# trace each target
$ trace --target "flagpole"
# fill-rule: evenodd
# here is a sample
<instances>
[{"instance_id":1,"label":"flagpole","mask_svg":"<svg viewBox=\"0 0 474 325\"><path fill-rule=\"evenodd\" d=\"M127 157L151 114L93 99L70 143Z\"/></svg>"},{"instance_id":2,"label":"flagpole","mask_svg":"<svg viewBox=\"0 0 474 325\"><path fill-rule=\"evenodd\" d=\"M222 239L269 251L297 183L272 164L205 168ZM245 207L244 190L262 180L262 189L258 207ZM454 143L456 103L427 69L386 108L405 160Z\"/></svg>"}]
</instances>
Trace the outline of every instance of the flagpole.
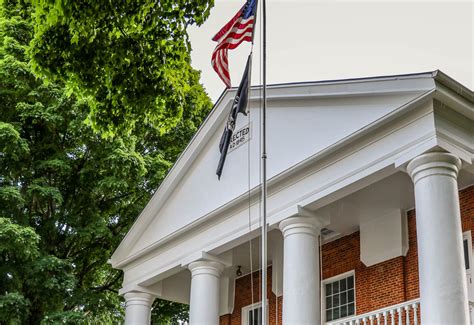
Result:
<instances>
[{"instance_id":1,"label":"flagpole","mask_svg":"<svg viewBox=\"0 0 474 325\"><path fill-rule=\"evenodd\" d=\"M262 209L261 245L261 256L262 274L261 286L262 318L262 325L267 325L267 306L266 302L267 294L267 170L266 131L266 108L267 104L266 91L266 0L262 0L262 32L263 36L262 43L262 57L263 91L262 124L262 154L261 158L262 168L262 189L261 193Z\"/></svg>"}]
</instances>

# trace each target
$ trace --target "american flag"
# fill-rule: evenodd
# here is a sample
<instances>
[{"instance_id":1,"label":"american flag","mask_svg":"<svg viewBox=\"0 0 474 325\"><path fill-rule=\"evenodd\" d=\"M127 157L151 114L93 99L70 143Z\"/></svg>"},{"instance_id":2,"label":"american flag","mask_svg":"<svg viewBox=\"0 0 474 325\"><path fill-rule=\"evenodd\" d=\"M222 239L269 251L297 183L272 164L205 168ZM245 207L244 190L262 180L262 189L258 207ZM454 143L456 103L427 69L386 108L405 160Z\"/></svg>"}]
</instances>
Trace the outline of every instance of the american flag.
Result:
<instances>
[{"instance_id":1,"label":"american flag","mask_svg":"<svg viewBox=\"0 0 474 325\"><path fill-rule=\"evenodd\" d=\"M234 49L240 45L244 41L252 42L256 8L257 0L248 0L244 5L230 21L211 39L219 43L214 50L212 56L212 65L214 69L225 84L227 88L231 88L231 83L228 62L228 49Z\"/></svg>"}]
</instances>

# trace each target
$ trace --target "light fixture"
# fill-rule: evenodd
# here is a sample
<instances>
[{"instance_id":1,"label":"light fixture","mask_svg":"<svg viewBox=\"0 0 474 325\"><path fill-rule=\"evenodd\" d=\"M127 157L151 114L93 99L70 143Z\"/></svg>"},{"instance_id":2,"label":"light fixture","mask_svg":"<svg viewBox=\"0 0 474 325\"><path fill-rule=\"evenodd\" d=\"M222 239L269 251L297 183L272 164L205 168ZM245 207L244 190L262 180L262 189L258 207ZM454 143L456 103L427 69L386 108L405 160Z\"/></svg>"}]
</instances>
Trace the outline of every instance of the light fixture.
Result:
<instances>
[{"instance_id":1,"label":"light fixture","mask_svg":"<svg viewBox=\"0 0 474 325\"><path fill-rule=\"evenodd\" d=\"M236 276L238 277L242 276L241 265L238 265L237 267Z\"/></svg>"}]
</instances>

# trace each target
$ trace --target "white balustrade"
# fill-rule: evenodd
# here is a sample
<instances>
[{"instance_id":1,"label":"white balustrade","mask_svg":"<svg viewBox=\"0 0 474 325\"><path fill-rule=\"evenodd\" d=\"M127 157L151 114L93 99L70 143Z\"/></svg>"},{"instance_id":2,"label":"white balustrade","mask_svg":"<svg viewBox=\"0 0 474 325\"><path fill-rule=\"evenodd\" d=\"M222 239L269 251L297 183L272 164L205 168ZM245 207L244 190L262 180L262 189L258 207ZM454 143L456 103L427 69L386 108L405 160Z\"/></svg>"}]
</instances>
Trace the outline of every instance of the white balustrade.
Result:
<instances>
[{"instance_id":1,"label":"white balustrade","mask_svg":"<svg viewBox=\"0 0 474 325\"><path fill-rule=\"evenodd\" d=\"M325 323L327 325L399 325L419 325L419 314L420 299L415 299L400 304L394 305L384 308L360 315L352 316Z\"/></svg>"},{"instance_id":2,"label":"white balustrade","mask_svg":"<svg viewBox=\"0 0 474 325\"><path fill-rule=\"evenodd\" d=\"M399 325L407 324L405 325L420 325L419 318L420 302L419 298L399 304L391 306L367 313L324 323L327 325ZM469 302L470 312L474 313L474 302ZM183 325L189 325L189 323L184 321L178 321L178 324ZM471 320L471 324L474 324Z\"/></svg>"}]
</instances>

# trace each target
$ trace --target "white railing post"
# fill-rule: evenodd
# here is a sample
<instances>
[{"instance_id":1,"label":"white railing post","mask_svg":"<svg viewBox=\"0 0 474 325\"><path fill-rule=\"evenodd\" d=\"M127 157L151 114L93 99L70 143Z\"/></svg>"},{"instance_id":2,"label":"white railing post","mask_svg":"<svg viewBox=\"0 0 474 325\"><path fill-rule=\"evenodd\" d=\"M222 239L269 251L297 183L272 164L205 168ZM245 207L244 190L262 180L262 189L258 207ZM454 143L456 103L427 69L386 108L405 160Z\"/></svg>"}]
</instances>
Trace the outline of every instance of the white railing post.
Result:
<instances>
[{"instance_id":1,"label":"white railing post","mask_svg":"<svg viewBox=\"0 0 474 325\"><path fill-rule=\"evenodd\" d=\"M405 307L406 321L406 325L410 325L410 305L406 305Z\"/></svg>"},{"instance_id":2,"label":"white railing post","mask_svg":"<svg viewBox=\"0 0 474 325\"><path fill-rule=\"evenodd\" d=\"M414 303L412 306L414 311L414 325L418 325L418 303Z\"/></svg>"}]
</instances>

